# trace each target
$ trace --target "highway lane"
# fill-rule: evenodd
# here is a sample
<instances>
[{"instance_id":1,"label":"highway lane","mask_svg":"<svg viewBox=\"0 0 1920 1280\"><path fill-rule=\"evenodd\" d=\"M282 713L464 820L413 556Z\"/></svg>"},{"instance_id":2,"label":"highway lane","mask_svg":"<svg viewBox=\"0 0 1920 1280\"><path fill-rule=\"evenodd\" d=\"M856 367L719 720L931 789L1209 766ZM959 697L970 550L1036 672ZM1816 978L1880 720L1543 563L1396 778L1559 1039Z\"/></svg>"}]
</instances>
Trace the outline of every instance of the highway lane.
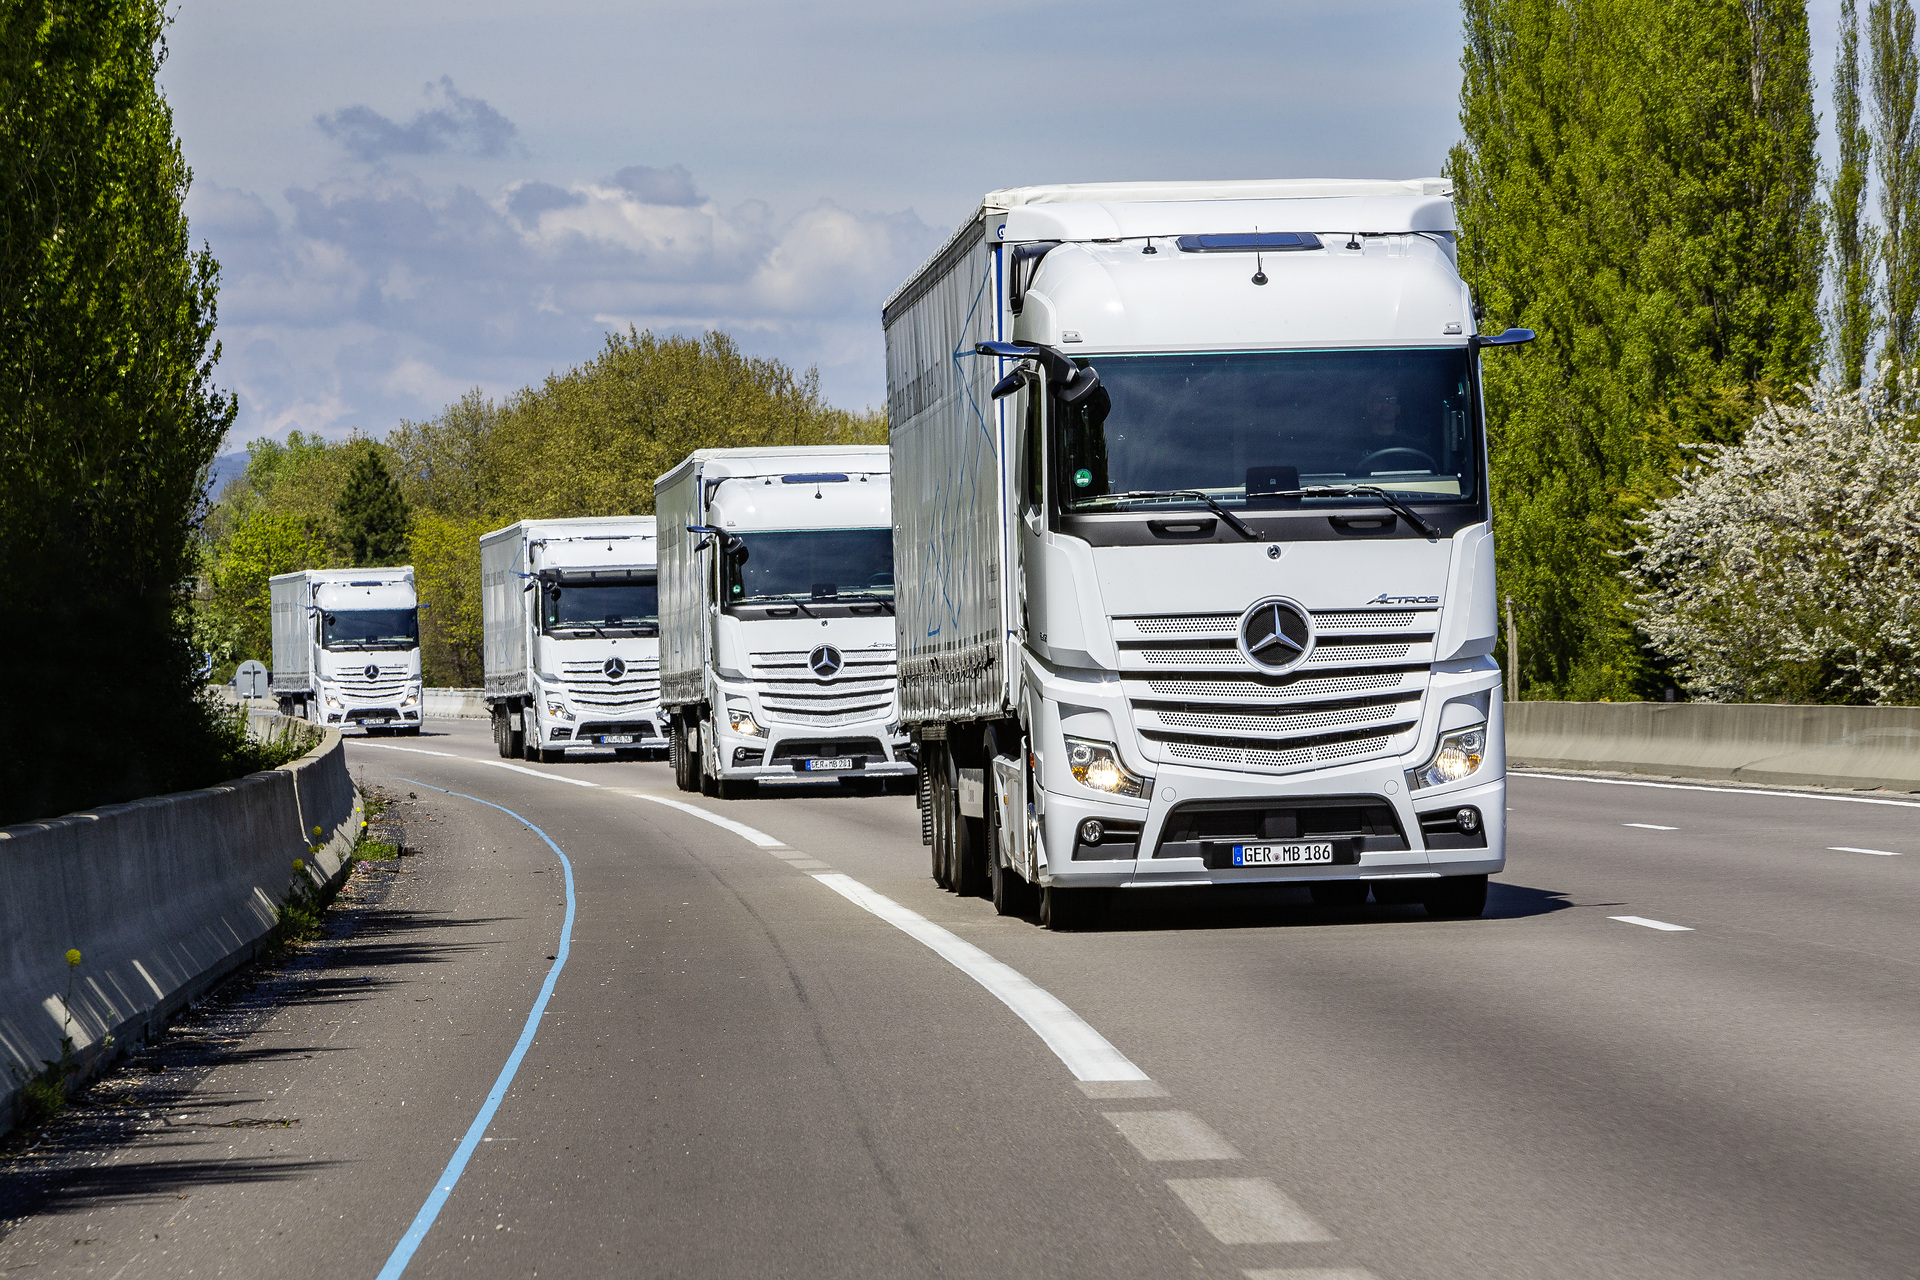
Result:
<instances>
[{"instance_id":1,"label":"highway lane","mask_svg":"<svg viewBox=\"0 0 1920 1280\"><path fill-rule=\"evenodd\" d=\"M405 1274L1127 1275L1456 1277L1920 1275L1920 1111L1911 1086L1916 1050L1916 806L1519 776L1512 787L1512 861L1482 921L1430 922L1418 908L1375 908L1332 920L1291 892L1128 894L1095 932L1054 935L933 887L911 799L787 793L733 804L676 793L663 765L601 762L502 768L480 723L417 739L352 745L355 774L444 786L507 805L545 829L575 863L579 906L572 951L541 1029L481 1146ZM468 918L514 920L513 937L387 977L353 1053L379 1071L392 1053L433 1108L355 1116L330 1094L319 1123L301 1130L300 1203L280 1238L238 1231L260 1189L207 1184L185 1260L214 1275L224 1228L291 1274L373 1274L419 1208L507 1052L552 953L559 906L538 874L553 856L509 818L421 790L444 851L421 859L421 890L466 897ZM925 945L814 878L841 873L975 945L1062 1000L1153 1082L1078 1088L1064 1065L1004 1004ZM82 1198L0 1242L0 1274L17 1258L88 1274L50 1243L95 1206ZM426 982L468 992L438 1042L401 1017ZM644 797L650 793L726 816L784 845L771 849ZM316 1233L338 1212L352 1212L351 1249L315 1255Z\"/></svg>"}]
</instances>

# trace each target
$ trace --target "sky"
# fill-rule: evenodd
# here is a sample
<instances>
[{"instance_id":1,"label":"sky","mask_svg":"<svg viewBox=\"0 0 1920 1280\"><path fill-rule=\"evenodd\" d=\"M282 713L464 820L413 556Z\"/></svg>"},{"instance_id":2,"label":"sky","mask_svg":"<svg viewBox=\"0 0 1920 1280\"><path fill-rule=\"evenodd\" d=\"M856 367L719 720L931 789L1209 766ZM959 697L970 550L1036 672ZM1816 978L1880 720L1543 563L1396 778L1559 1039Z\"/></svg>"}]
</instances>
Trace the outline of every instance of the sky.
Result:
<instances>
[{"instance_id":1,"label":"sky","mask_svg":"<svg viewBox=\"0 0 1920 1280\"><path fill-rule=\"evenodd\" d=\"M594 358L608 330L729 331L751 353L818 370L827 401L850 410L885 404L880 304L993 189L1030 183L1188 178L1434 176L1457 138L1459 11L1451 0L1287 0L1182 4L1037 0L1006 8L845 0L837 5L474 0L296 5L186 0L175 7L162 81L194 180L187 204L194 234L222 264L219 383L238 394L240 414L226 448L291 431L382 436L403 420L425 420L472 387L498 398ZM1816 0L1810 11L1821 84L1829 77L1838 0Z\"/></svg>"}]
</instances>

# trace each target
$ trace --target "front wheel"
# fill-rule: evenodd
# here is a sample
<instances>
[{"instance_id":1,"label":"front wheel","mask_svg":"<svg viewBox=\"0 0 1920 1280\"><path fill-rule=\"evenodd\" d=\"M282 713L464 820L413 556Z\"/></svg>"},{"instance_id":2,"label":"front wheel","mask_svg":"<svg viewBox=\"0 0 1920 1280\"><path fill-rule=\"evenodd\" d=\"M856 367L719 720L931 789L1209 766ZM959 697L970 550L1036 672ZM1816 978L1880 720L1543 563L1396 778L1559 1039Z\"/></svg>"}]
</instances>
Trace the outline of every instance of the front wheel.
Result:
<instances>
[{"instance_id":1,"label":"front wheel","mask_svg":"<svg viewBox=\"0 0 1920 1280\"><path fill-rule=\"evenodd\" d=\"M695 754L694 767L699 793L710 798L718 798L720 794L718 778L707 769L706 760L706 746L713 741L711 725L704 722L698 728L699 749Z\"/></svg>"},{"instance_id":2,"label":"front wheel","mask_svg":"<svg viewBox=\"0 0 1920 1280\"><path fill-rule=\"evenodd\" d=\"M1426 911L1432 917L1444 919L1463 919L1479 917L1484 912L1488 889L1488 877L1483 875L1475 875L1442 877L1432 885L1425 898Z\"/></svg>"}]
</instances>

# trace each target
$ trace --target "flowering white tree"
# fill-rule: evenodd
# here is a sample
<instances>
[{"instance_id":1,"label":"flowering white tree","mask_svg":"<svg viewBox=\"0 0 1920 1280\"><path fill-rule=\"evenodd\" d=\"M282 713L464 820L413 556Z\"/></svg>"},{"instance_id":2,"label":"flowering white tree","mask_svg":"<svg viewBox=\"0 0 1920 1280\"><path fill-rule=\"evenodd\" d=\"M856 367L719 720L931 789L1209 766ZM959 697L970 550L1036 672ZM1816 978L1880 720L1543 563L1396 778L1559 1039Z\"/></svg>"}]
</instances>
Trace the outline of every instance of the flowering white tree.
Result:
<instances>
[{"instance_id":1,"label":"flowering white tree","mask_svg":"<svg viewBox=\"0 0 1920 1280\"><path fill-rule=\"evenodd\" d=\"M1692 695L1709 701L1920 703L1920 416L1914 412L1915 386L1896 397L1882 384L1851 392L1823 384L1809 389L1805 407L1771 404L1758 416L1740 445L1698 447L1700 462L1682 474L1679 493L1656 504L1642 522L1626 575L1639 589L1640 626Z\"/></svg>"}]
</instances>

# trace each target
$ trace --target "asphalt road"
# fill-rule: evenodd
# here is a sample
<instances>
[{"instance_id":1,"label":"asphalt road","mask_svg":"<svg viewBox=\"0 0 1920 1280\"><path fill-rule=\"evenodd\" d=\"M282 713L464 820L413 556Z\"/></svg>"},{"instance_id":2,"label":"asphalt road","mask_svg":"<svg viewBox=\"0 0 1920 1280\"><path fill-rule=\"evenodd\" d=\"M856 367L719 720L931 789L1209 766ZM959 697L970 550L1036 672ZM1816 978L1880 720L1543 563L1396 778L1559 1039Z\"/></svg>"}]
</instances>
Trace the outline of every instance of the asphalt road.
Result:
<instances>
[{"instance_id":1,"label":"asphalt road","mask_svg":"<svg viewBox=\"0 0 1920 1280\"><path fill-rule=\"evenodd\" d=\"M0 1239L0 1276L276 1276L460 1275L1254 1277L1484 1280L1488 1277L1920 1277L1920 804L1527 776L1513 780L1510 862L1481 921L1434 922L1412 906L1328 919L1294 892L1129 894L1099 930L1055 935L933 886L911 799L797 793L729 803L677 793L663 763L503 764L478 721L349 748L355 775L401 793L410 856L383 905L307 990L264 1021L182 1100ZM1040 1030L1082 1058L1107 1052L1147 1080L1080 1085ZM475 1126L554 969L550 998L489 1118ZM542 828L571 863L573 919L561 859L521 822L483 799ZM470 1127L476 1138L456 1181L445 1172ZM745 824L734 831L649 796ZM972 973L1025 1002L1026 1021Z\"/></svg>"}]
</instances>

